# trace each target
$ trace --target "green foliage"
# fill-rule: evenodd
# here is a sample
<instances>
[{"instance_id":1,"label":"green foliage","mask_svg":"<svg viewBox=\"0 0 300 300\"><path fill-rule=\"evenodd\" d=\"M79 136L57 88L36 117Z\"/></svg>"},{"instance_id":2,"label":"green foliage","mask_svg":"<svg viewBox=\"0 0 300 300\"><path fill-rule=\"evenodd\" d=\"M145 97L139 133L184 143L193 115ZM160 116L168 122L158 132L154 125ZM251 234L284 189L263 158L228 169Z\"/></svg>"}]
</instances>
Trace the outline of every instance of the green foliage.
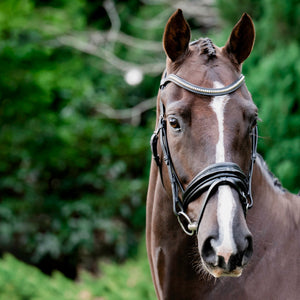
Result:
<instances>
[{"instance_id":1,"label":"green foliage","mask_svg":"<svg viewBox=\"0 0 300 300\"><path fill-rule=\"evenodd\" d=\"M83 284L91 293L92 297L97 297L101 296L105 299L113 300L126 299L138 300L141 299L156 299L151 277L149 266L144 245L140 250L138 256L134 259L127 260L125 264L121 265L115 264L106 264L108 263L101 264L101 269L103 273L100 279L95 279L85 272L81 274L80 278ZM143 246L145 242L143 238Z\"/></svg>"},{"instance_id":2,"label":"green foliage","mask_svg":"<svg viewBox=\"0 0 300 300\"><path fill-rule=\"evenodd\" d=\"M248 13L252 17L256 19L260 17L262 15L262 11L263 7L265 1L257 0L233 0L229 1L223 0L217 0L218 9L221 16L224 19L232 26L234 25L244 12Z\"/></svg>"},{"instance_id":3,"label":"green foliage","mask_svg":"<svg viewBox=\"0 0 300 300\"><path fill-rule=\"evenodd\" d=\"M285 47L287 43L295 41L300 42L299 28L300 24L299 14L300 12L300 2L297 0L286 1L276 0L266 0L262 1L258 0L233 0L229 1L223 0L217 0L218 7L221 15L232 27L245 11L246 12L251 15L254 20L257 33L256 38L256 43L255 48L259 50L260 58L263 59L263 55L273 51L274 47Z\"/></svg>"},{"instance_id":4,"label":"green foliage","mask_svg":"<svg viewBox=\"0 0 300 300\"><path fill-rule=\"evenodd\" d=\"M280 178L285 187L296 192L299 187L300 174L297 167L300 162L300 138L299 134L300 122L300 91L298 83L300 79L300 63L298 58L300 57L300 47L297 43L292 43L284 48L279 48L274 51L259 64L251 69L249 76L249 88L252 92L252 95L260 109L260 116L263 122L260 127L260 136L264 137L260 140L260 149L263 153L271 168ZM260 74L258 81L257 74Z\"/></svg>"},{"instance_id":5,"label":"green foliage","mask_svg":"<svg viewBox=\"0 0 300 300\"><path fill-rule=\"evenodd\" d=\"M80 299L79 297L81 289L70 280L65 278L59 273L55 273L51 279L36 268L27 265L17 260L12 255L7 255L0 261L0 293L2 299L20 300L43 299L47 300L58 299L71 300Z\"/></svg>"},{"instance_id":6,"label":"green foliage","mask_svg":"<svg viewBox=\"0 0 300 300\"><path fill-rule=\"evenodd\" d=\"M101 276L98 278L93 276L86 272L82 273L78 282L73 282L56 272L50 277L45 275L35 267L29 266L17 260L12 256L7 254L0 261L0 291L1 299L20 300L51 300L55 299L60 300L82 300L102 299L113 300L125 300L156 299L155 294L151 279L149 267L144 247L142 252L141 250L139 255L133 259L129 259L124 265L101 263Z\"/></svg>"},{"instance_id":7,"label":"green foliage","mask_svg":"<svg viewBox=\"0 0 300 300\"><path fill-rule=\"evenodd\" d=\"M89 265L92 257L112 255L121 260L135 252L138 238L144 227L145 211L145 199L148 173L147 168L150 160L148 141L151 131L146 114L142 118L140 126L133 126L127 121L103 118L100 103L119 109L131 107L156 93L152 87L157 78L147 76L139 88L133 88L124 81L123 75L98 57L85 54L71 47L62 45L60 39L75 35L81 37L85 31L110 22L107 15L102 16L101 21L93 15L91 9L94 5L87 1L46 1L30 0L22 1L6 0L0 2L0 63L1 67L0 86L0 123L1 127L0 144L0 190L2 200L0 210L0 246L2 250L10 251L32 263L40 265L50 265L47 261L57 261L57 266L63 269L65 263L75 270L77 264ZM129 51L127 47L122 55L124 60L134 56L136 61L140 61L144 55L138 50ZM130 8L120 2L122 14ZM125 18L135 9L131 7ZM117 42L115 46L117 53L120 46ZM113 51L108 44L107 51Z\"/></svg>"}]
</instances>

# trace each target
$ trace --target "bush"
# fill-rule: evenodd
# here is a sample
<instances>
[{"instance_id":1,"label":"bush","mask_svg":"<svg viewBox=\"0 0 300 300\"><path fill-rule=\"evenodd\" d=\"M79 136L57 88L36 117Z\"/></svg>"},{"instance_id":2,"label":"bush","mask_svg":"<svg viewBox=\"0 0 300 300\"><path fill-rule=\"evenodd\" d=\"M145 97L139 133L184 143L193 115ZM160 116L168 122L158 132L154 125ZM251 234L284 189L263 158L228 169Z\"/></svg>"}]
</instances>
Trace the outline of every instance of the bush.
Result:
<instances>
[{"instance_id":1,"label":"bush","mask_svg":"<svg viewBox=\"0 0 300 300\"><path fill-rule=\"evenodd\" d=\"M285 187L295 192L298 192L300 179L300 173L297 167L300 163L300 137L299 133L300 123L300 89L298 83L300 79L300 63L298 58L300 57L300 46L294 42L284 48L279 48L275 50L257 65L252 68L247 79L249 89L252 93L253 98L259 108L259 114L262 121L259 133L261 137L259 145L259 149L264 155L271 168L280 179Z\"/></svg>"},{"instance_id":2,"label":"bush","mask_svg":"<svg viewBox=\"0 0 300 300\"><path fill-rule=\"evenodd\" d=\"M66 300L72 300L79 299L81 288L70 280L65 278L59 273L55 273L51 279L50 279L35 267L29 266L17 260L12 255L5 255L0 264L0 293L2 299L19 300L36 300L40 299L49 300L57 299Z\"/></svg>"},{"instance_id":3,"label":"bush","mask_svg":"<svg viewBox=\"0 0 300 300\"><path fill-rule=\"evenodd\" d=\"M0 2L0 62L1 66L0 87L0 123L1 127L0 144L0 190L2 200L0 210L0 252L8 251L27 261L39 266L48 274L56 267L72 278L76 276L77 265L84 265L91 269L96 256L113 256L120 261L135 253L139 236L144 228L146 187L150 157L148 141L151 131L146 113L141 116L141 122L133 127L129 121L104 118L100 110L108 105L115 109L129 108L152 96L155 91L152 87L157 78L149 75L138 88L129 86L125 81L122 73L110 66L98 57L87 55L69 46L61 45L61 38L74 36L82 42L87 32L107 26L110 20L102 6L96 7L91 1L75 0L71 2L66 0L54 1L25 0L21 1L5 0ZM130 50L116 42L114 54L126 59L133 57L139 62L145 55L138 50ZM125 21L137 7L119 3L125 32L133 29ZM108 47L107 52L114 52L106 43L100 47ZM99 15L94 15L94 10L98 11Z\"/></svg>"},{"instance_id":4,"label":"bush","mask_svg":"<svg viewBox=\"0 0 300 300\"><path fill-rule=\"evenodd\" d=\"M101 276L97 278L86 272L82 273L78 282L74 282L66 278L56 271L50 278L42 273L36 268L25 264L17 260L12 256L8 254L3 257L0 261L0 291L1 299L20 300L51 300L55 299L60 300L89 300L96 299L119 300L123 299L125 300L156 299L154 290L144 247L137 257L129 260L123 265L103 263L101 265Z\"/></svg>"}]
</instances>

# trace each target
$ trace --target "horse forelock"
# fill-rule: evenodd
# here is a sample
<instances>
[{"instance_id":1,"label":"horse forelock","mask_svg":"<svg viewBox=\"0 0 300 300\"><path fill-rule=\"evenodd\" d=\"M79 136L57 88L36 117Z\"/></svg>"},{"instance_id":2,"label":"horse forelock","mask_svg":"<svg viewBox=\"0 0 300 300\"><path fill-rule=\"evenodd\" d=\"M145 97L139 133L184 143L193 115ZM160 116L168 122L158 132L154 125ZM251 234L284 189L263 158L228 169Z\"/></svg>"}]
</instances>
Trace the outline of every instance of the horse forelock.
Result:
<instances>
[{"instance_id":1,"label":"horse forelock","mask_svg":"<svg viewBox=\"0 0 300 300\"><path fill-rule=\"evenodd\" d=\"M207 38L202 38L199 40L200 54L205 54L209 57L207 58L212 58L216 57L216 49L211 39Z\"/></svg>"},{"instance_id":2,"label":"horse forelock","mask_svg":"<svg viewBox=\"0 0 300 300\"><path fill-rule=\"evenodd\" d=\"M217 55L216 48L211 39L207 38L201 38L191 43L190 46L195 46L198 51L198 54L201 55L206 55L208 59L216 58Z\"/></svg>"},{"instance_id":3,"label":"horse forelock","mask_svg":"<svg viewBox=\"0 0 300 300\"><path fill-rule=\"evenodd\" d=\"M212 67L207 63L219 57L217 48L214 44L211 39L207 38L200 38L190 43L190 47L188 49L185 54L175 61L170 61L172 60L167 59L167 64L166 68L169 73L176 73L182 66L186 66L189 58L192 57L196 58L193 63L199 67L197 68L208 67ZM227 67L231 64L230 62ZM203 59L198 59L201 57Z\"/></svg>"}]
</instances>

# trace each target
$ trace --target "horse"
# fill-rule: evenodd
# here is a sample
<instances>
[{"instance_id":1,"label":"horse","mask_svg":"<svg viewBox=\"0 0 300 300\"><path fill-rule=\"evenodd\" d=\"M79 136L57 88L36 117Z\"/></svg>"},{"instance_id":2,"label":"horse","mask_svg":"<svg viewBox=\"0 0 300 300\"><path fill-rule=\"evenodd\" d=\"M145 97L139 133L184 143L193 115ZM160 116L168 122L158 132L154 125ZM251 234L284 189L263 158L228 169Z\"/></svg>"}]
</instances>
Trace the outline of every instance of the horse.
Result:
<instances>
[{"instance_id":1,"label":"horse","mask_svg":"<svg viewBox=\"0 0 300 300\"><path fill-rule=\"evenodd\" d=\"M190 42L190 28L179 8L169 19L164 30L163 47L166 54L166 67L162 77L157 99L156 126L151 141L153 159L151 164L146 207L146 241L148 258L157 298L174 300L213 299L300 299L300 198L284 189L268 169L262 157L257 152L257 133L258 110L246 86L244 77L241 72L243 63L251 53L255 38L255 28L250 16L245 12L233 28L225 46L218 48L208 37Z\"/></svg>"}]
</instances>

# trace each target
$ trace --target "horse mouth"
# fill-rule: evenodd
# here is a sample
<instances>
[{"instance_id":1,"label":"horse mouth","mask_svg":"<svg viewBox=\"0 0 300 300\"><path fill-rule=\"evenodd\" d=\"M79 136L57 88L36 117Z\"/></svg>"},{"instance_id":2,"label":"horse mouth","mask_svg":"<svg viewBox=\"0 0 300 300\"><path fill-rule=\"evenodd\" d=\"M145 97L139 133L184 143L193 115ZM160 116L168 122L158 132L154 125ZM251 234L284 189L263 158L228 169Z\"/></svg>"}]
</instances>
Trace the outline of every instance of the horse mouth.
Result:
<instances>
[{"instance_id":1,"label":"horse mouth","mask_svg":"<svg viewBox=\"0 0 300 300\"><path fill-rule=\"evenodd\" d=\"M243 269L242 267L238 266L235 269L231 270L224 269L218 266L215 266L209 265L202 261L202 264L205 270L214 277L216 278L225 277L239 277L242 275Z\"/></svg>"},{"instance_id":2,"label":"horse mouth","mask_svg":"<svg viewBox=\"0 0 300 300\"><path fill-rule=\"evenodd\" d=\"M240 277L242 274L243 269L239 267L234 270L230 272L227 271L219 268L217 268L211 271L211 273L215 278L224 277Z\"/></svg>"}]
</instances>

